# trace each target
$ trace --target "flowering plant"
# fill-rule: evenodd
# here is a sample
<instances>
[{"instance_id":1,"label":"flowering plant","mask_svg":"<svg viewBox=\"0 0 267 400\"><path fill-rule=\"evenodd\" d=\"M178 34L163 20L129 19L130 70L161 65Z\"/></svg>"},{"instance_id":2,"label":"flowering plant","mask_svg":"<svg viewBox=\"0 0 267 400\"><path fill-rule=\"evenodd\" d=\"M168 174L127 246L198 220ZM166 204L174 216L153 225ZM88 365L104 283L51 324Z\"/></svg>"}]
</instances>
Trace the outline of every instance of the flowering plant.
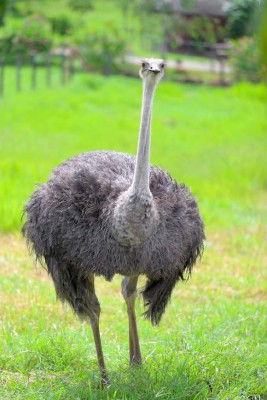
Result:
<instances>
[{"instance_id":1,"label":"flowering plant","mask_svg":"<svg viewBox=\"0 0 267 400\"><path fill-rule=\"evenodd\" d=\"M49 25L47 21L37 16L32 16L27 18L26 18L21 26L7 30L4 33L0 39L0 53L10 59L17 55L28 55L34 52L43 52L48 50L52 47L52 43Z\"/></svg>"},{"instance_id":2,"label":"flowering plant","mask_svg":"<svg viewBox=\"0 0 267 400\"><path fill-rule=\"evenodd\" d=\"M24 53L33 51L37 51L41 52L50 49L52 43L51 39L48 25L45 20L37 16L33 16L26 19L21 29L15 33L14 38L13 36L12 46L15 52L20 52Z\"/></svg>"},{"instance_id":3,"label":"flowering plant","mask_svg":"<svg viewBox=\"0 0 267 400\"><path fill-rule=\"evenodd\" d=\"M245 37L234 42L231 54L230 60L233 70L235 80L248 80L253 82L257 82L261 80L262 72L262 68L261 59L257 45L255 39L250 37Z\"/></svg>"}]
</instances>

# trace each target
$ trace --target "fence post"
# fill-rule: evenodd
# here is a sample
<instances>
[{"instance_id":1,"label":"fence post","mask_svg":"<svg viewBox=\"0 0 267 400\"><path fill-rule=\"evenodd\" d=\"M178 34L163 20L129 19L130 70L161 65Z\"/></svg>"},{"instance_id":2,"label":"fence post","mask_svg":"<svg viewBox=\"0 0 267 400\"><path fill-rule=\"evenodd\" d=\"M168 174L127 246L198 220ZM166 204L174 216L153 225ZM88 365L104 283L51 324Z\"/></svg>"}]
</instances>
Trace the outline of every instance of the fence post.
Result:
<instances>
[{"instance_id":1,"label":"fence post","mask_svg":"<svg viewBox=\"0 0 267 400\"><path fill-rule=\"evenodd\" d=\"M104 62L103 69L103 73L105 76L109 76L111 73L111 57L109 52L106 52L104 55Z\"/></svg>"},{"instance_id":2,"label":"fence post","mask_svg":"<svg viewBox=\"0 0 267 400\"><path fill-rule=\"evenodd\" d=\"M66 58L64 54L62 54L61 57L61 83L64 84L65 84L66 79L65 74L65 64Z\"/></svg>"},{"instance_id":3,"label":"fence post","mask_svg":"<svg viewBox=\"0 0 267 400\"><path fill-rule=\"evenodd\" d=\"M1 57L0 60L0 96L2 97L4 93L4 73L5 61L4 57Z\"/></svg>"},{"instance_id":4,"label":"fence post","mask_svg":"<svg viewBox=\"0 0 267 400\"><path fill-rule=\"evenodd\" d=\"M36 59L34 54L32 54L31 57L32 73L32 77L31 81L32 89L35 90L36 88L36 81L37 83L36 79L37 75L36 67L37 67L36 63Z\"/></svg>"},{"instance_id":5,"label":"fence post","mask_svg":"<svg viewBox=\"0 0 267 400\"><path fill-rule=\"evenodd\" d=\"M47 54L46 59L46 84L49 88L51 84L51 56L48 52Z\"/></svg>"},{"instance_id":6,"label":"fence post","mask_svg":"<svg viewBox=\"0 0 267 400\"><path fill-rule=\"evenodd\" d=\"M219 81L222 86L225 86L226 83L225 78L225 65L226 55L224 51L223 50L219 50L221 51L218 51L218 56L220 68L219 71Z\"/></svg>"},{"instance_id":7,"label":"fence post","mask_svg":"<svg viewBox=\"0 0 267 400\"><path fill-rule=\"evenodd\" d=\"M16 88L18 92L21 90L21 68L22 62L21 55L18 55L16 59Z\"/></svg>"},{"instance_id":8,"label":"fence post","mask_svg":"<svg viewBox=\"0 0 267 400\"><path fill-rule=\"evenodd\" d=\"M72 79L73 79L74 75L74 66L73 57L71 54L69 57L69 78Z\"/></svg>"},{"instance_id":9,"label":"fence post","mask_svg":"<svg viewBox=\"0 0 267 400\"><path fill-rule=\"evenodd\" d=\"M214 52L214 47L211 47L208 55L209 59L209 69L211 74L214 74L216 69L215 67L216 61L216 53L215 53ZM215 51L216 52L216 49Z\"/></svg>"}]
</instances>

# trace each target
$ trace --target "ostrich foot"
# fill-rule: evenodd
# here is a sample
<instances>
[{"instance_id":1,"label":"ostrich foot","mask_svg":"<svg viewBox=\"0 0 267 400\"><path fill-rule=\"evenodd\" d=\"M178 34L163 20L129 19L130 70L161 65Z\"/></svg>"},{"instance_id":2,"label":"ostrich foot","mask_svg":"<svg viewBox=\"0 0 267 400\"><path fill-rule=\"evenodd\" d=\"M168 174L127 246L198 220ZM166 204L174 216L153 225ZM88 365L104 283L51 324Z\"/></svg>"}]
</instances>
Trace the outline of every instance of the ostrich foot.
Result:
<instances>
[{"instance_id":1,"label":"ostrich foot","mask_svg":"<svg viewBox=\"0 0 267 400\"><path fill-rule=\"evenodd\" d=\"M137 357L132 357L132 359L130 361L130 365L133 366L141 366L142 364L142 360L140 355L140 357L136 356Z\"/></svg>"},{"instance_id":2,"label":"ostrich foot","mask_svg":"<svg viewBox=\"0 0 267 400\"><path fill-rule=\"evenodd\" d=\"M101 380L101 385L102 389L106 388L110 385L110 381L107 375L102 373Z\"/></svg>"}]
</instances>

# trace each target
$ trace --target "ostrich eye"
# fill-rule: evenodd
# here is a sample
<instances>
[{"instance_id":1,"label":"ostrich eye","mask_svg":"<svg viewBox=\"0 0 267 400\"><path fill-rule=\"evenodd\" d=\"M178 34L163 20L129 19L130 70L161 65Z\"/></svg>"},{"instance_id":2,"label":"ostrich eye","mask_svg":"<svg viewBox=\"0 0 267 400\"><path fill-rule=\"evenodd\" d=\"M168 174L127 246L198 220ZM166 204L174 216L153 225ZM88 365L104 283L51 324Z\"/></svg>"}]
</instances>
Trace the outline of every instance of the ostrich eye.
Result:
<instances>
[{"instance_id":1,"label":"ostrich eye","mask_svg":"<svg viewBox=\"0 0 267 400\"><path fill-rule=\"evenodd\" d=\"M165 67L165 63L161 63L160 65L160 69L161 67L162 69Z\"/></svg>"},{"instance_id":2,"label":"ostrich eye","mask_svg":"<svg viewBox=\"0 0 267 400\"><path fill-rule=\"evenodd\" d=\"M141 62L143 63L141 64L144 69L146 67L146 63L145 62Z\"/></svg>"}]
</instances>

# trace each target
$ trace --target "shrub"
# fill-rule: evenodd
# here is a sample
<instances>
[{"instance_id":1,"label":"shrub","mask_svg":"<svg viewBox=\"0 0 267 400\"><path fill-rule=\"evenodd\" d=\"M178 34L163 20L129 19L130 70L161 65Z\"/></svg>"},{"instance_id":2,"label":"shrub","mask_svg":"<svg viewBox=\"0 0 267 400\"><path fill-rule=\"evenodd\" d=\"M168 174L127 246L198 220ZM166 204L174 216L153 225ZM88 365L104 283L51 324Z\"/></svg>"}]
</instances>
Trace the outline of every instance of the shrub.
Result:
<instances>
[{"instance_id":1,"label":"shrub","mask_svg":"<svg viewBox=\"0 0 267 400\"><path fill-rule=\"evenodd\" d=\"M116 71L116 66L115 62L116 58L121 57L125 54L126 44L123 38L119 36L118 32L114 31L109 33L105 32L95 32L88 35L79 43L79 48L84 64L87 69L92 69L100 72L104 74L104 75L108 75Z\"/></svg>"},{"instance_id":2,"label":"shrub","mask_svg":"<svg viewBox=\"0 0 267 400\"><path fill-rule=\"evenodd\" d=\"M243 37L243 36L252 35L254 28L254 19L256 12L257 8L257 4L256 0L233 0L227 4L226 10L228 23L227 22L227 26L229 37L235 39Z\"/></svg>"},{"instance_id":3,"label":"shrub","mask_svg":"<svg viewBox=\"0 0 267 400\"><path fill-rule=\"evenodd\" d=\"M66 15L60 15L52 18L50 20L52 31L53 33L64 36L72 33L73 23L71 19Z\"/></svg>"},{"instance_id":4,"label":"shrub","mask_svg":"<svg viewBox=\"0 0 267 400\"><path fill-rule=\"evenodd\" d=\"M17 54L22 56L31 54L34 52L43 52L49 50L51 47L52 43L48 22L36 16L34 17L28 17L19 28L15 28L7 30L4 34L0 40L0 52L6 56L7 60L12 60Z\"/></svg>"},{"instance_id":5,"label":"shrub","mask_svg":"<svg viewBox=\"0 0 267 400\"><path fill-rule=\"evenodd\" d=\"M22 30L17 33L13 42L14 47L18 50L21 50L26 52L37 51L44 51L48 50L51 46L52 42L48 25L47 21L37 16L33 16L26 19L23 25Z\"/></svg>"},{"instance_id":6,"label":"shrub","mask_svg":"<svg viewBox=\"0 0 267 400\"><path fill-rule=\"evenodd\" d=\"M76 11L84 12L89 11L93 9L93 0L69 0L69 4L70 8Z\"/></svg>"},{"instance_id":7,"label":"shrub","mask_svg":"<svg viewBox=\"0 0 267 400\"><path fill-rule=\"evenodd\" d=\"M5 55L11 52L12 47L13 35L8 34L1 38L0 39L0 56Z\"/></svg>"},{"instance_id":8,"label":"shrub","mask_svg":"<svg viewBox=\"0 0 267 400\"><path fill-rule=\"evenodd\" d=\"M0 26L3 26L4 24L4 15L5 17L6 10L8 6L8 0L0 0Z\"/></svg>"},{"instance_id":9,"label":"shrub","mask_svg":"<svg viewBox=\"0 0 267 400\"><path fill-rule=\"evenodd\" d=\"M212 45L218 42L223 42L226 36L226 29L222 26L217 18L212 19L206 16L196 16L191 19L189 19L182 17L177 18L176 16L172 19L172 23L168 26L167 35L169 39L170 44L170 48L174 50L181 44L185 41L189 41L192 42L197 50L202 51L204 43L209 43L207 44Z\"/></svg>"},{"instance_id":10,"label":"shrub","mask_svg":"<svg viewBox=\"0 0 267 400\"><path fill-rule=\"evenodd\" d=\"M255 39L249 37L245 37L233 43L233 47L232 52L230 59L231 64L233 68L234 78L239 81L242 80L246 80L254 82L260 81L262 76L262 68L260 55L257 46Z\"/></svg>"},{"instance_id":11,"label":"shrub","mask_svg":"<svg viewBox=\"0 0 267 400\"><path fill-rule=\"evenodd\" d=\"M261 59L263 67L263 74L266 81L267 83L267 3L266 1L263 5L261 12L261 17L259 23L259 44Z\"/></svg>"}]
</instances>

